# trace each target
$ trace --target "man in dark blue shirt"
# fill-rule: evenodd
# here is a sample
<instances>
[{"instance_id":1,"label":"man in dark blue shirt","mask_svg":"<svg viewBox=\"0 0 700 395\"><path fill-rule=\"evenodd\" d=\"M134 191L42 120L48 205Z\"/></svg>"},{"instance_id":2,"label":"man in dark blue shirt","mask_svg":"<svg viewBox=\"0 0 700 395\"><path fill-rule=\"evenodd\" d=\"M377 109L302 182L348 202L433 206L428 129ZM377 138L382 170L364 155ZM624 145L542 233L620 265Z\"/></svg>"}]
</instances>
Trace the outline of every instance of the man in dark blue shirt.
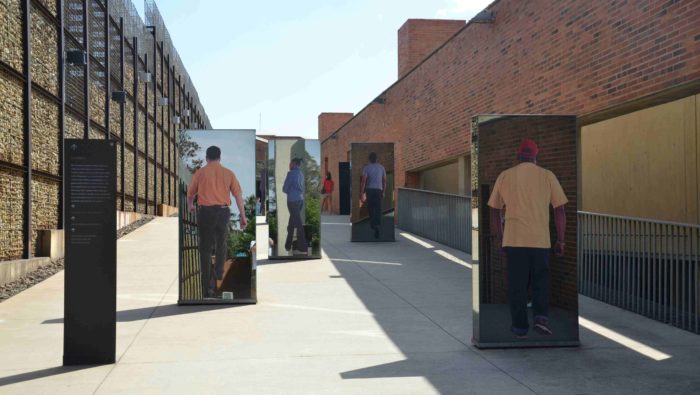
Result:
<instances>
[{"instance_id":1,"label":"man in dark blue shirt","mask_svg":"<svg viewBox=\"0 0 700 395\"><path fill-rule=\"evenodd\" d=\"M293 251L293 255L308 255L308 247L303 226L303 222L301 214L304 209L304 201L305 187L304 176L300 169L301 163L301 159L295 158L291 160L289 167L291 169L287 174L283 187L283 191L287 196L287 205L290 216L287 228L287 236L284 248L288 251L292 250L294 230L296 229L297 233L297 240L296 247Z\"/></svg>"}]
</instances>

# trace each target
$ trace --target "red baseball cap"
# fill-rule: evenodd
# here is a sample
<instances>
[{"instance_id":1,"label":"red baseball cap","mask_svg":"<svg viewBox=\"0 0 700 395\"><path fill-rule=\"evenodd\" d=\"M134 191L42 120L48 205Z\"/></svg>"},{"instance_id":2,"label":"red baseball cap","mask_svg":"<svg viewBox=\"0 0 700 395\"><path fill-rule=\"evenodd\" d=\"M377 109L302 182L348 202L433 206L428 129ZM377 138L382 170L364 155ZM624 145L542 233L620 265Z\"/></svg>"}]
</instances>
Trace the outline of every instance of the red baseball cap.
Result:
<instances>
[{"instance_id":1,"label":"red baseball cap","mask_svg":"<svg viewBox=\"0 0 700 395\"><path fill-rule=\"evenodd\" d=\"M518 150L518 155L530 157L536 157L538 153L538 147L534 140L528 139L523 139L520 146Z\"/></svg>"}]
</instances>

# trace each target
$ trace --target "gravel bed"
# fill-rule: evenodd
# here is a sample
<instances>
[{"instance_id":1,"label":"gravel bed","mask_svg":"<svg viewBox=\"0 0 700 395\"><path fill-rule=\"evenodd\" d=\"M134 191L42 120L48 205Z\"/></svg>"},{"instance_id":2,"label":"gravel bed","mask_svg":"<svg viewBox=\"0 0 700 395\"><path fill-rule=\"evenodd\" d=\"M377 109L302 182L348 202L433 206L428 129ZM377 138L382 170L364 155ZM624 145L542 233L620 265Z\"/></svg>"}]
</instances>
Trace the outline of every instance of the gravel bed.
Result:
<instances>
[{"instance_id":1,"label":"gravel bed","mask_svg":"<svg viewBox=\"0 0 700 395\"><path fill-rule=\"evenodd\" d=\"M134 222L133 223L122 228L117 231L117 239L118 239L130 233L149 222L155 218L151 215L143 215L142 218Z\"/></svg>"},{"instance_id":2,"label":"gravel bed","mask_svg":"<svg viewBox=\"0 0 700 395\"><path fill-rule=\"evenodd\" d=\"M64 269L64 259L59 259L35 270L25 276L18 279L10 283L0 286L0 303L21 292L43 281L53 275ZM117 231L117 238L120 238L130 233L154 219L154 216L146 215L139 220Z\"/></svg>"}]
</instances>

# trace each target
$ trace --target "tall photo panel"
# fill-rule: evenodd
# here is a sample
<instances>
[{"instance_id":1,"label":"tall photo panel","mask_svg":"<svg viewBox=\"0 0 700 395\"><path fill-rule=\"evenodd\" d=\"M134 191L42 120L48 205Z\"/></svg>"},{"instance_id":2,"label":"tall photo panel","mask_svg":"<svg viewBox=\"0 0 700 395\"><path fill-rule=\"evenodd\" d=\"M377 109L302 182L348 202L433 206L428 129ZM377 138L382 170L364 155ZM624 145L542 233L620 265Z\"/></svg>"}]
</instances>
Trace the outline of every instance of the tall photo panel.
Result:
<instances>
[{"instance_id":1,"label":"tall photo panel","mask_svg":"<svg viewBox=\"0 0 700 395\"><path fill-rule=\"evenodd\" d=\"M350 152L351 194L351 222L352 226L351 237L352 242L382 242L395 241L394 229L395 211L393 191L394 191L394 143L352 143Z\"/></svg>"},{"instance_id":2,"label":"tall photo panel","mask_svg":"<svg viewBox=\"0 0 700 395\"><path fill-rule=\"evenodd\" d=\"M268 143L268 208L267 219L269 227L269 259L301 259L321 257L321 231L320 222L322 181L321 176L320 140L313 140L289 138L278 138Z\"/></svg>"},{"instance_id":3,"label":"tall photo panel","mask_svg":"<svg viewBox=\"0 0 700 395\"><path fill-rule=\"evenodd\" d=\"M577 126L575 116L483 115L472 119L472 172L473 342L479 348L572 346L579 345L577 283L577 197L578 193ZM557 229L563 232L564 240L559 240Z\"/></svg>"},{"instance_id":4,"label":"tall photo panel","mask_svg":"<svg viewBox=\"0 0 700 395\"><path fill-rule=\"evenodd\" d=\"M256 302L256 264L255 245L256 237L255 130L184 130L179 133L180 176L179 187L179 304L242 304Z\"/></svg>"}]
</instances>

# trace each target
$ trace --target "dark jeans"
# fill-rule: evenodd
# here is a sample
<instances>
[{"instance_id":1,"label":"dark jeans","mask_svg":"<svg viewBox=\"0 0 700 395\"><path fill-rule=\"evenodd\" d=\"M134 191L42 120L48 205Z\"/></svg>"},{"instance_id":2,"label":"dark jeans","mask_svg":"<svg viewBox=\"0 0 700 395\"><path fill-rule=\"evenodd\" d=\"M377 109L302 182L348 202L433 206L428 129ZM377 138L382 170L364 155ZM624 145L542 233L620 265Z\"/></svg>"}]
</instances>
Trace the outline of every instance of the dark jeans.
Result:
<instances>
[{"instance_id":1,"label":"dark jeans","mask_svg":"<svg viewBox=\"0 0 700 395\"><path fill-rule=\"evenodd\" d=\"M375 230L379 228L381 224L382 210L382 202L383 198L381 189L370 189L366 189L367 201L368 212L370 220L370 224L371 228Z\"/></svg>"},{"instance_id":2,"label":"dark jeans","mask_svg":"<svg viewBox=\"0 0 700 395\"><path fill-rule=\"evenodd\" d=\"M527 308L528 285L529 281L532 286L533 296L532 305L534 318L547 320L548 315L549 279L549 249L541 248L505 247L508 263L508 296L513 328L518 331L526 333L529 327Z\"/></svg>"},{"instance_id":3,"label":"dark jeans","mask_svg":"<svg viewBox=\"0 0 700 395\"><path fill-rule=\"evenodd\" d=\"M306 252L308 248L306 237L304 230L301 214L304 209L304 200L299 200L301 201L287 202L287 207L290 215L287 228L287 236L285 246L286 250L291 250L293 246L292 240L295 228L297 232L297 243L296 248L297 250Z\"/></svg>"},{"instance_id":4,"label":"dark jeans","mask_svg":"<svg viewBox=\"0 0 700 395\"><path fill-rule=\"evenodd\" d=\"M199 207L197 220L200 240L199 245L202 285L204 297L209 296L210 291L214 291L216 283L212 277L211 269L212 265L211 257L213 250L215 255L215 270L214 274L216 279L221 280L223 276L224 264L227 257L227 241L229 233L231 213L228 207L216 206L203 206Z\"/></svg>"}]
</instances>

